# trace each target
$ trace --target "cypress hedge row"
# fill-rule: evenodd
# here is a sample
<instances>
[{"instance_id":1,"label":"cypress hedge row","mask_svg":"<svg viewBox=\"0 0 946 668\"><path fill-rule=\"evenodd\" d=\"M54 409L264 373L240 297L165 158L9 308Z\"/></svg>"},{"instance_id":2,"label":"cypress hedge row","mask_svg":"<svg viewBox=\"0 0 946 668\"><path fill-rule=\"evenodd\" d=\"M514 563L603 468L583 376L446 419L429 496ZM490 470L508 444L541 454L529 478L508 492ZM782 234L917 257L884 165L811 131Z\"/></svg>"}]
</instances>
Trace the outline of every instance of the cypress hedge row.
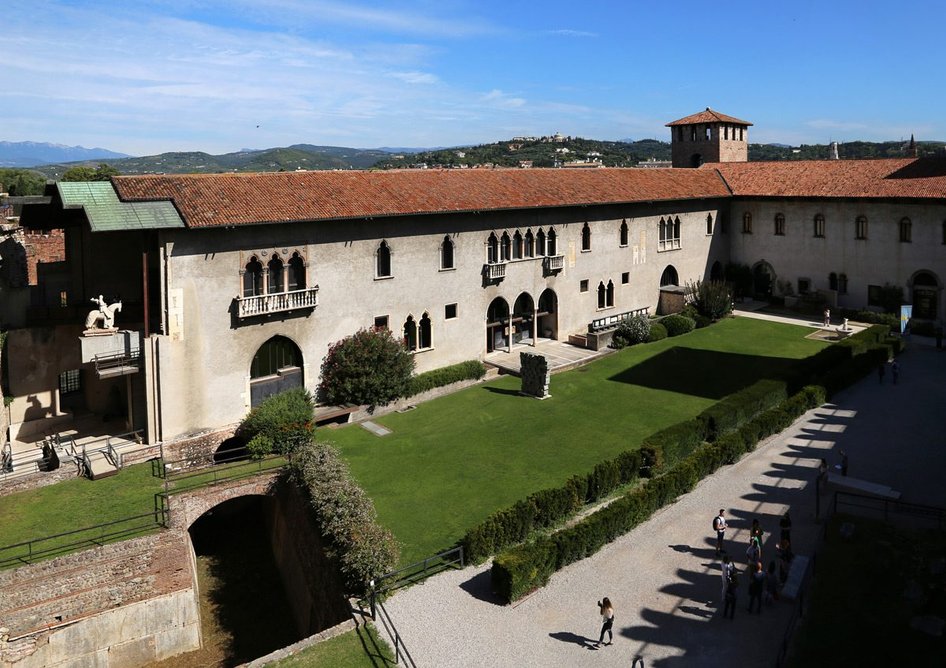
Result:
<instances>
[{"instance_id":1,"label":"cypress hedge row","mask_svg":"<svg viewBox=\"0 0 946 668\"><path fill-rule=\"evenodd\" d=\"M635 489L569 528L507 550L495 558L492 569L493 590L510 602L547 582L552 573L566 565L590 555L650 517L653 512L690 490L704 477L755 448L759 441L783 430L806 411L823 403L828 396L861 378L902 348L900 340L889 337L885 326L870 328L809 358L795 378L787 383L761 381L713 406L695 419L680 423L647 438L640 451L644 473L657 474L645 486ZM806 386L787 399L787 388L807 377L817 378L820 382ZM719 406L728 402L729 409L745 418L741 425L725 417ZM482 551L476 558L486 558ZM702 433L704 440L696 440Z\"/></svg>"}]
</instances>

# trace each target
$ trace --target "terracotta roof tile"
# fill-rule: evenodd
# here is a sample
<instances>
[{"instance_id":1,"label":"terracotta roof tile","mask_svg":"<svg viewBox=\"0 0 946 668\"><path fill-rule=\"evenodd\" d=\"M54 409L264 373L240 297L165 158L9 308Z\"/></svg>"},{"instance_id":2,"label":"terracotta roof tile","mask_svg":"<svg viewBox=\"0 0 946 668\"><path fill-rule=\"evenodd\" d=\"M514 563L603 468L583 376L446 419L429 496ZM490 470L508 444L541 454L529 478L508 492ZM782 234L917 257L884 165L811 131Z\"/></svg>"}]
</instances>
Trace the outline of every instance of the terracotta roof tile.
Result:
<instances>
[{"instance_id":1,"label":"terracotta roof tile","mask_svg":"<svg viewBox=\"0 0 946 668\"><path fill-rule=\"evenodd\" d=\"M778 197L875 198L946 198L946 158L905 158L900 159L800 161L705 164L701 169L718 171L736 196Z\"/></svg>"},{"instance_id":2,"label":"terracotta roof tile","mask_svg":"<svg viewBox=\"0 0 946 668\"><path fill-rule=\"evenodd\" d=\"M679 125L688 125L702 123L710 123L721 122L734 124L744 126L752 126L752 123L729 116L713 110L708 107L705 110L697 113L666 124L665 127L669 127Z\"/></svg>"},{"instance_id":3,"label":"terracotta roof tile","mask_svg":"<svg viewBox=\"0 0 946 668\"><path fill-rule=\"evenodd\" d=\"M310 171L306 172L197 175L125 176L112 178L114 186L123 201L172 201L189 227L233 226L264 223L533 208L728 197L730 193L717 174L709 170L656 169L534 170L501 169L481 170Z\"/></svg>"}]
</instances>

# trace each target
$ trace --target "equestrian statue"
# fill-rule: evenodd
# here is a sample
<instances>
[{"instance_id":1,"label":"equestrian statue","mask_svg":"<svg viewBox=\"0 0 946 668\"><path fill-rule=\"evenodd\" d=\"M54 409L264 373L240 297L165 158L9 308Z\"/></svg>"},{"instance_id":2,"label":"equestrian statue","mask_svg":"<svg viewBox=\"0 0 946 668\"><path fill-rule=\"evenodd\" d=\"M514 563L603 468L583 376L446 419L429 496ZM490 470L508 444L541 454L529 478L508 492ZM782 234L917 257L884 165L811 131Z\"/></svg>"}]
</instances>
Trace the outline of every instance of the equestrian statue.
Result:
<instances>
[{"instance_id":1,"label":"equestrian statue","mask_svg":"<svg viewBox=\"0 0 946 668\"><path fill-rule=\"evenodd\" d=\"M107 304L101 294L96 298L94 297L89 300L98 305L98 308L90 311L85 322L86 332L110 331L117 330L115 326L115 313L122 311L122 302L118 301L110 305ZM96 325L101 322L101 326Z\"/></svg>"}]
</instances>

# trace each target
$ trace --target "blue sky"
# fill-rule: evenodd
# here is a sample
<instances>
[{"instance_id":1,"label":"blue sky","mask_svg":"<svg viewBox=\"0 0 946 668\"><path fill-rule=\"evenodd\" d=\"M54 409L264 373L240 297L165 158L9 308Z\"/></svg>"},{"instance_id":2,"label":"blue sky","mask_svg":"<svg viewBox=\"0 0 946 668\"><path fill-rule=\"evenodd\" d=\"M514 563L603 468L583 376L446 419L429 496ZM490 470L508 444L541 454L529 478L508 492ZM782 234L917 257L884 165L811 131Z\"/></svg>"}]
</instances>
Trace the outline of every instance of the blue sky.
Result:
<instances>
[{"instance_id":1,"label":"blue sky","mask_svg":"<svg viewBox=\"0 0 946 668\"><path fill-rule=\"evenodd\" d=\"M855 140L946 139L946 3L934 1L821 0L774 3L613 0L559 1L427 0L392 2L297 0L3 0L0 57L4 95L0 116L0 141L43 141L105 148L140 155L176 150L202 150L213 153L304 143L359 147L464 145L553 132L599 139L670 139L665 123L709 107L754 123L749 140L792 144Z\"/></svg>"}]
</instances>

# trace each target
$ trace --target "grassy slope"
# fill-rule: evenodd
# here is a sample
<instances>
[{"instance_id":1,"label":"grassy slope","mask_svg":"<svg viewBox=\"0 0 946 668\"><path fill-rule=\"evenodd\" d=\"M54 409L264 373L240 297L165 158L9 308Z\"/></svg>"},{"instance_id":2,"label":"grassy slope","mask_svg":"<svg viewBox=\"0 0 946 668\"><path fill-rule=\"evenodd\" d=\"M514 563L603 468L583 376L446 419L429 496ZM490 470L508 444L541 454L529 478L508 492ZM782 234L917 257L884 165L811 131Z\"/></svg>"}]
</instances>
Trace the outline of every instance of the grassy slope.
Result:
<instances>
[{"instance_id":1,"label":"grassy slope","mask_svg":"<svg viewBox=\"0 0 946 668\"><path fill-rule=\"evenodd\" d=\"M393 651L379 636L374 625L367 625L308 648L291 657L271 664L275 668L379 668L395 665Z\"/></svg>"},{"instance_id":2,"label":"grassy slope","mask_svg":"<svg viewBox=\"0 0 946 668\"><path fill-rule=\"evenodd\" d=\"M779 376L794 360L814 353L825 344L803 339L809 330L756 320L734 319L676 338L627 349L578 370L555 375L551 383L551 398L542 402L518 396L519 378L507 377L421 405L409 413L389 415L376 420L394 432L380 439L355 424L320 436L335 441L352 467L353 473L375 502L381 520L402 542L402 563L416 561L452 545L472 525L534 491L560 484L572 475L590 470L599 462L635 446L648 434L700 412L723 396L763 377Z\"/></svg>"}]
</instances>

